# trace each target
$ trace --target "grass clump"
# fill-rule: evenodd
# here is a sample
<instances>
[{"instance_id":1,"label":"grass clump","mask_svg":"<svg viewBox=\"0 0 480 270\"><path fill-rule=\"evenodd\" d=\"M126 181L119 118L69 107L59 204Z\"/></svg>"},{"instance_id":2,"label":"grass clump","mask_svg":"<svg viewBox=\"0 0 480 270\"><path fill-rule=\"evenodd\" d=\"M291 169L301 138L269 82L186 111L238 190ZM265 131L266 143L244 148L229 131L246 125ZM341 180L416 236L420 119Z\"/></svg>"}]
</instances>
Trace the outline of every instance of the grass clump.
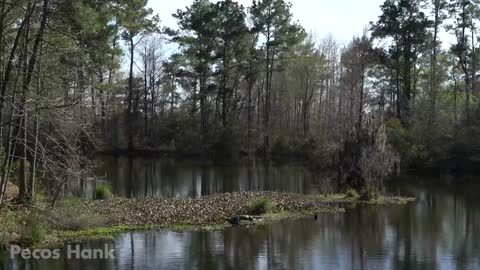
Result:
<instances>
[{"instance_id":1,"label":"grass clump","mask_svg":"<svg viewBox=\"0 0 480 270\"><path fill-rule=\"evenodd\" d=\"M19 242L23 245L28 246L32 246L40 242L44 239L47 234L47 230L40 224L36 223L34 223L27 226L26 226L23 233L21 233L21 237Z\"/></svg>"},{"instance_id":2,"label":"grass clump","mask_svg":"<svg viewBox=\"0 0 480 270\"><path fill-rule=\"evenodd\" d=\"M347 190L345 194L346 194L346 198L349 199L356 199L360 197L359 193L353 188L351 188Z\"/></svg>"},{"instance_id":3,"label":"grass clump","mask_svg":"<svg viewBox=\"0 0 480 270\"><path fill-rule=\"evenodd\" d=\"M61 211L56 212L52 212L50 219L50 221L55 229L60 230L75 231L92 229L93 228L101 227L105 226L107 222L105 218L91 214L80 213Z\"/></svg>"},{"instance_id":4,"label":"grass clump","mask_svg":"<svg viewBox=\"0 0 480 270\"><path fill-rule=\"evenodd\" d=\"M258 199L249 205L248 210L248 214L253 215L262 215L273 212L273 206L272 201L268 198L264 197Z\"/></svg>"},{"instance_id":5,"label":"grass clump","mask_svg":"<svg viewBox=\"0 0 480 270\"><path fill-rule=\"evenodd\" d=\"M66 241L72 241L76 242L85 240L106 239L112 239L116 236L122 233L140 231L145 231L157 229L155 226L148 225L140 226L142 225L134 226L120 225L122 226L108 227L102 227L76 231L59 231L58 234L59 239Z\"/></svg>"},{"instance_id":6,"label":"grass clump","mask_svg":"<svg viewBox=\"0 0 480 270\"><path fill-rule=\"evenodd\" d=\"M32 246L42 241L47 234L47 230L43 221L38 214L28 209L22 209L15 212L7 210L0 214L0 250L5 249L12 243L15 243L24 246Z\"/></svg>"},{"instance_id":7,"label":"grass clump","mask_svg":"<svg viewBox=\"0 0 480 270\"><path fill-rule=\"evenodd\" d=\"M112 199L114 196L112 192L111 191L109 186L104 184L104 185L99 186L96 190L95 194L95 198L98 200L105 200Z\"/></svg>"},{"instance_id":8,"label":"grass clump","mask_svg":"<svg viewBox=\"0 0 480 270\"><path fill-rule=\"evenodd\" d=\"M18 235L18 239L12 239L19 244L23 246L32 246L40 242L44 239L47 234L47 230L42 218L36 213L32 211L28 211L17 217L17 222L18 226L14 229Z\"/></svg>"},{"instance_id":9,"label":"grass clump","mask_svg":"<svg viewBox=\"0 0 480 270\"><path fill-rule=\"evenodd\" d=\"M1 212L0 213L0 251L8 249L7 248L11 240L11 234L16 231L18 226L16 217L11 212L7 211L3 211Z\"/></svg>"}]
</instances>

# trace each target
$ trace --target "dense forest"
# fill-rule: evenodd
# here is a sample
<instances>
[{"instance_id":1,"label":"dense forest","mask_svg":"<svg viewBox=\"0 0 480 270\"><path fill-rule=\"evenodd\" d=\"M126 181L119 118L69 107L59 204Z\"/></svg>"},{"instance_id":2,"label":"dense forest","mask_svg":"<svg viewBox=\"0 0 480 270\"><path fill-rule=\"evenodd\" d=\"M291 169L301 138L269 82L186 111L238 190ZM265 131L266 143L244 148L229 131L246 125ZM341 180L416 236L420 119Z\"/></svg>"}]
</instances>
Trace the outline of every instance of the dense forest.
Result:
<instances>
[{"instance_id":1,"label":"dense forest","mask_svg":"<svg viewBox=\"0 0 480 270\"><path fill-rule=\"evenodd\" d=\"M480 160L480 0L385 0L377 21L365 23L365 30L346 44L337 41L333 35L319 37L309 32L293 19L291 4L283 0L254 0L250 7L245 7L232 0L194 0L190 6L178 10L173 16L177 22L177 27L165 27L144 0L0 0L0 206L9 182L15 182L19 188L18 201L28 201L34 198L38 177L59 190L71 177L93 178L89 157L98 152L133 155L159 153L229 159L244 155L272 158L285 157L303 159L318 167L334 169L353 186L362 188L367 180L374 180L398 169L443 167L447 164L456 171L472 169ZM444 44L440 36L444 31L454 38L454 44ZM167 48L176 48L174 53L167 53Z\"/></svg>"}]
</instances>

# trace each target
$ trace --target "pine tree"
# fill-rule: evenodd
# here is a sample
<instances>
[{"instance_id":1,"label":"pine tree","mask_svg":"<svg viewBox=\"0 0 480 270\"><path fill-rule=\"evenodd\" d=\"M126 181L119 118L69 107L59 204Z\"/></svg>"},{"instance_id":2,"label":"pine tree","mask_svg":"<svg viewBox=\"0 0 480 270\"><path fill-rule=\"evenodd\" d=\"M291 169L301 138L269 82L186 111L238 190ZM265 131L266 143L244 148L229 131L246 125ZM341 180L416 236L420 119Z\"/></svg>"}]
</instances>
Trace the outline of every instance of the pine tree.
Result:
<instances>
[{"instance_id":1,"label":"pine tree","mask_svg":"<svg viewBox=\"0 0 480 270\"><path fill-rule=\"evenodd\" d=\"M281 0L263 0L259 1L254 1L250 11L254 26L254 30L262 35L264 55L265 75L266 78L264 95L265 99L263 120L264 122L264 152L267 153L270 147L270 134L271 130L270 121L272 94L272 88L273 74L278 60L286 54L295 45L300 43L305 37L305 32L298 22L292 22L291 4Z\"/></svg>"},{"instance_id":2,"label":"pine tree","mask_svg":"<svg viewBox=\"0 0 480 270\"><path fill-rule=\"evenodd\" d=\"M421 45L425 43L428 36L427 31L431 24L431 22L422 10L424 0L388 0L381 6L382 14L379 18L378 22L372 25L372 36L375 38L382 38L389 37L394 40L390 48L389 55L396 72L397 104L397 118L401 119L404 125L408 125L410 120L410 105L412 98L412 93L416 92L414 81L414 71L420 50Z\"/></svg>"}]
</instances>

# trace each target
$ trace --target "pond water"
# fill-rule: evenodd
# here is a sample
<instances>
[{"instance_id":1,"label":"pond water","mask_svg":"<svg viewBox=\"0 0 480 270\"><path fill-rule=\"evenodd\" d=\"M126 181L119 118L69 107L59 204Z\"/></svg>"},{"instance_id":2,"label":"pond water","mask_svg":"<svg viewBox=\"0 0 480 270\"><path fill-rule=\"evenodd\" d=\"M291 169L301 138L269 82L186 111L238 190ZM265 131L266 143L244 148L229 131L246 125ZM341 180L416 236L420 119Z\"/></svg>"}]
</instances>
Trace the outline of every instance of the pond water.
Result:
<instances>
[{"instance_id":1,"label":"pond water","mask_svg":"<svg viewBox=\"0 0 480 270\"><path fill-rule=\"evenodd\" d=\"M24 270L71 269L213 269L380 269L480 269L480 183L477 178L469 179L455 179L447 176L431 179L409 176L389 182L387 188L389 193L417 197L417 202L403 206L350 206L344 214L322 215L316 220L309 218L297 220L287 220L269 225L246 228L236 228L215 232L148 232L123 234L110 241L94 241L83 243L83 248L103 248L106 243L115 249L115 259L101 260L66 260L64 255L58 260L21 260L18 256L11 260L7 253L0 257L0 269ZM120 161L116 168L106 172L108 177L113 177L112 187L117 194L129 197L162 196L178 197L197 196L220 192L243 190L276 190L306 193L316 193L331 190L332 182L319 175L297 165L264 167L264 165L229 167L218 168L207 164L192 164L183 168L176 162L171 168L162 161L149 162L142 170L140 163L133 165L134 171Z\"/></svg>"},{"instance_id":2,"label":"pond water","mask_svg":"<svg viewBox=\"0 0 480 270\"><path fill-rule=\"evenodd\" d=\"M312 172L300 164L276 164L272 162L266 163L260 160L246 160L233 165L226 166L216 165L210 162L195 160L151 159L137 158L133 159L123 158L103 157L96 173L101 177L111 186L113 192L118 196L130 198L135 197L167 197L171 198L188 197L200 197L217 193L244 191L278 191L308 194L330 193L336 190L336 186L333 181L329 179L327 175ZM101 184L96 182L80 181L66 188L66 190L91 199L94 195L95 186Z\"/></svg>"}]
</instances>

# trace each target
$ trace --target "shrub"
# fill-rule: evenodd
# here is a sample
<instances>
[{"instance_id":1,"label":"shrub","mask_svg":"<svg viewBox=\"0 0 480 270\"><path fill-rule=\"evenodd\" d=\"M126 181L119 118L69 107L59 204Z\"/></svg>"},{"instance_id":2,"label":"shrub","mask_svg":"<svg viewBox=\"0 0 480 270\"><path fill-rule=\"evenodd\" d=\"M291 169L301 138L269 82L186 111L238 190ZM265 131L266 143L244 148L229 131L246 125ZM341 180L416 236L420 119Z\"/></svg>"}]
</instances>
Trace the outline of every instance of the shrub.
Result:
<instances>
[{"instance_id":1,"label":"shrub","mask_svg":"<svg viewBox=\"0 0 480 270\"><path fill-rule=\"evenodd\" d=\"M23 225L18 228L20 237L19 242L23 245L27 246L31 246L43 240L47 232L47 231L41 221L41 218L36 214L32 213L28 214L21 218L21 224Z\"/></svg>"},{"instance_id":2,"label":"shrub","mask_svg":"<svg viewBox=\"0 0 480 270\"><path fill-rule=\"evenodd\" d=\"M382 118L376 118L371 115L362 126L352 130L345 138L339 157L340 164L339 175L341 182L345 182L349 185L362 193L368 188L373 188L379 191L383 188L383 182L385 178L394 172L399 166L400 159L398 155L387 142L387 132Z\"/></svg>"},{"instance_id":3,"label":"shrub","mask_svg":"<svg viewBox=\"0 0 480 270\"><path fill-rule=\"evenodd\" d=\"M30 246L43 240L46 234L46 229L45 231L44 227L37 223L33 223L35 224L30 224L30 226L26 226L24 231L22 234L21 243L25 245Z\"/></svg>"},{"instance_id":4,"label":"shrub","mask_svg":"<svg viewBox=\"0 0 480 270\"><path fill-rule=\"evenodd\" d=\"M96 196L95 196L97 200L105 200L110 199L114 197L113 194L110 189L109 186L105 185L100 185L96 190Z\"/></svg>"},{"instance_id":5,"label":"shrub","mask_svg":"<svg viewBox=\"0 0 480 270\"><path fill-rule=\"evenodd\" d=\"M357 191L353 188L351 188L346 191L346 198L351 199L355 199L359 197L359 195Z\"/></svg>"},{"instance_id":6,"label":"shrub","mask_svg":"<svg viewBox=\"0 0 480 270\"><path fill-rule=\"evenodd\" d=\"M269 213L273 211L273 206L271 200L268 198L261 198L251 203L251 204L248 209L248 213L252 215L261 215Z\"/></svg>"},{"instance_id":7,"label":"shrub","mask_svg":"<svg viewBox=\"0 0 480 270\"><path fill-rule=\"evenodd\" d=\"M395 168L400 163L400 158L398 155L387 142L387 133L385 125L381 121L379 122L372 120L366 127L363 137L360 158L358 162L358 167L360 170L361 177L366 181L364 189L360 189L362 193L369 192L369 190L374 190L377 194L382 188L384 179L391 174L395 172Z\"/></svg>"},{"instance_id":8,"label":"shrub","mask_svg":"<svg viewBox=\"0 0 480 270\"><path fill-rule=\"evenodd\" d=\"M234 161L238 159L238 154L240 151L241 146L240 137L235 130L234 131L231 127L227 127L222 129L215 143L212 148L215 161L219 162L226 161L224 162Z\"/></svg>"},{"instance_id":9,"label":"shrub","mask_svg":"<svg viewBox=\"0 0 480 270\"><path fill-rule=\"evenodd\" d=\"M183 154L192 155L198 155L203 153L204 149L204 145L202 144L202 140L199 140L202 136L200 132L194 129L190 130L181 130L176 134L175 139L175 143L176 149L179 153Z\"/></svg>"},{"instance_id":10,"label":"shrub","mask_svg":"<svg viewBox=\"0 0 480 270\"><path fill-rule=\"evenodd\" d=\"M317 151L318 145L319 145L317 141L313 138L307 138L309 139L302 140L299 144L297 148L297 151L302 154L304 158L311 159L315 158L315 155Z\"/></svg>"},{"instance_id":11,"label":"shrub","mask_svg":"<svg viewBox=\"0 0 480 270\"><path fill-rule=\"evenodd\" d=\"M360 198L360 200L365 201L374 201L380 198L380 192L377 188L371 187L367 187L363 192Z\"/></svg>"},{"instance_id":12,"label":"shrub","mask_svg":"<svg viewBox=\"0 0 480 270\"><path fill-rule=\"evenodd\" d=\"M410 134L409 130L404 127L399 119L393 118L385 121L386 130L385 131L387 135L388 142L393 148L393 150L400 154L401 158L405 159L409 159L412 155L413 141L412 135Z\"/></svg>"},{"instance_id":13,"label":"shrub","mask_svg":"<svg viewBox=\"0 0 480 270\"><path fill-rule=\"evenodd\" d=\"M2 232L0 232L0 251L2 251L6 250L9 244L8 239L8 237L6 233Z\"/></svg>"},{"instance_id":14,"label":"shrub","mask_svg":"<svg viewBox=\"0 0 480 270\"><path fill-rule=\"evenodd\" d=\"M4 250L8 247L10 234L13 230L12 231L12 226L13 228L17 225L13 218L13 215L5 211L1 212L0 213L0 251Z\"/></svg>"},{"instance_id":15,"label":"shrub","mask_svg":"<svg viewBox=\"0 0 480 270\"><path fill-rule=\"evenodd\" d=\"M26 209L20 209L20 210L13 212L7 210L0 213L0 250L7 248L11 241L14 241L19 244L29 246L39 242L43 239L46 234L46 230L41 221L40 216Z\"/></svg>"},{"instance_id":16,"label":"shrub","mask_svg":"<svg viewBox=\"0 0 480 270\"><path fill-rule=\"evenodd\" d=\"M274 154L287 154L291 152L292 151L292 147L289 142L287 138L283 136L279 136L275 141L274 145L272 146L271 151Z\"/></svg>"},{"instance_id":17,"label":"shrub","mask_svg":"<svg viewBox=\"0 0 480 270\"><path fill-rule=\"evenodd\" d=\"M314 168L318 170L323 169L327 169L334 170L338 167L339 163L339 154L341 147L338 143L330 141L325 141L327 142L322 143L316 148L314 153L312 153L312 157L310 160Z\"/></svg>"}]
</instances>

